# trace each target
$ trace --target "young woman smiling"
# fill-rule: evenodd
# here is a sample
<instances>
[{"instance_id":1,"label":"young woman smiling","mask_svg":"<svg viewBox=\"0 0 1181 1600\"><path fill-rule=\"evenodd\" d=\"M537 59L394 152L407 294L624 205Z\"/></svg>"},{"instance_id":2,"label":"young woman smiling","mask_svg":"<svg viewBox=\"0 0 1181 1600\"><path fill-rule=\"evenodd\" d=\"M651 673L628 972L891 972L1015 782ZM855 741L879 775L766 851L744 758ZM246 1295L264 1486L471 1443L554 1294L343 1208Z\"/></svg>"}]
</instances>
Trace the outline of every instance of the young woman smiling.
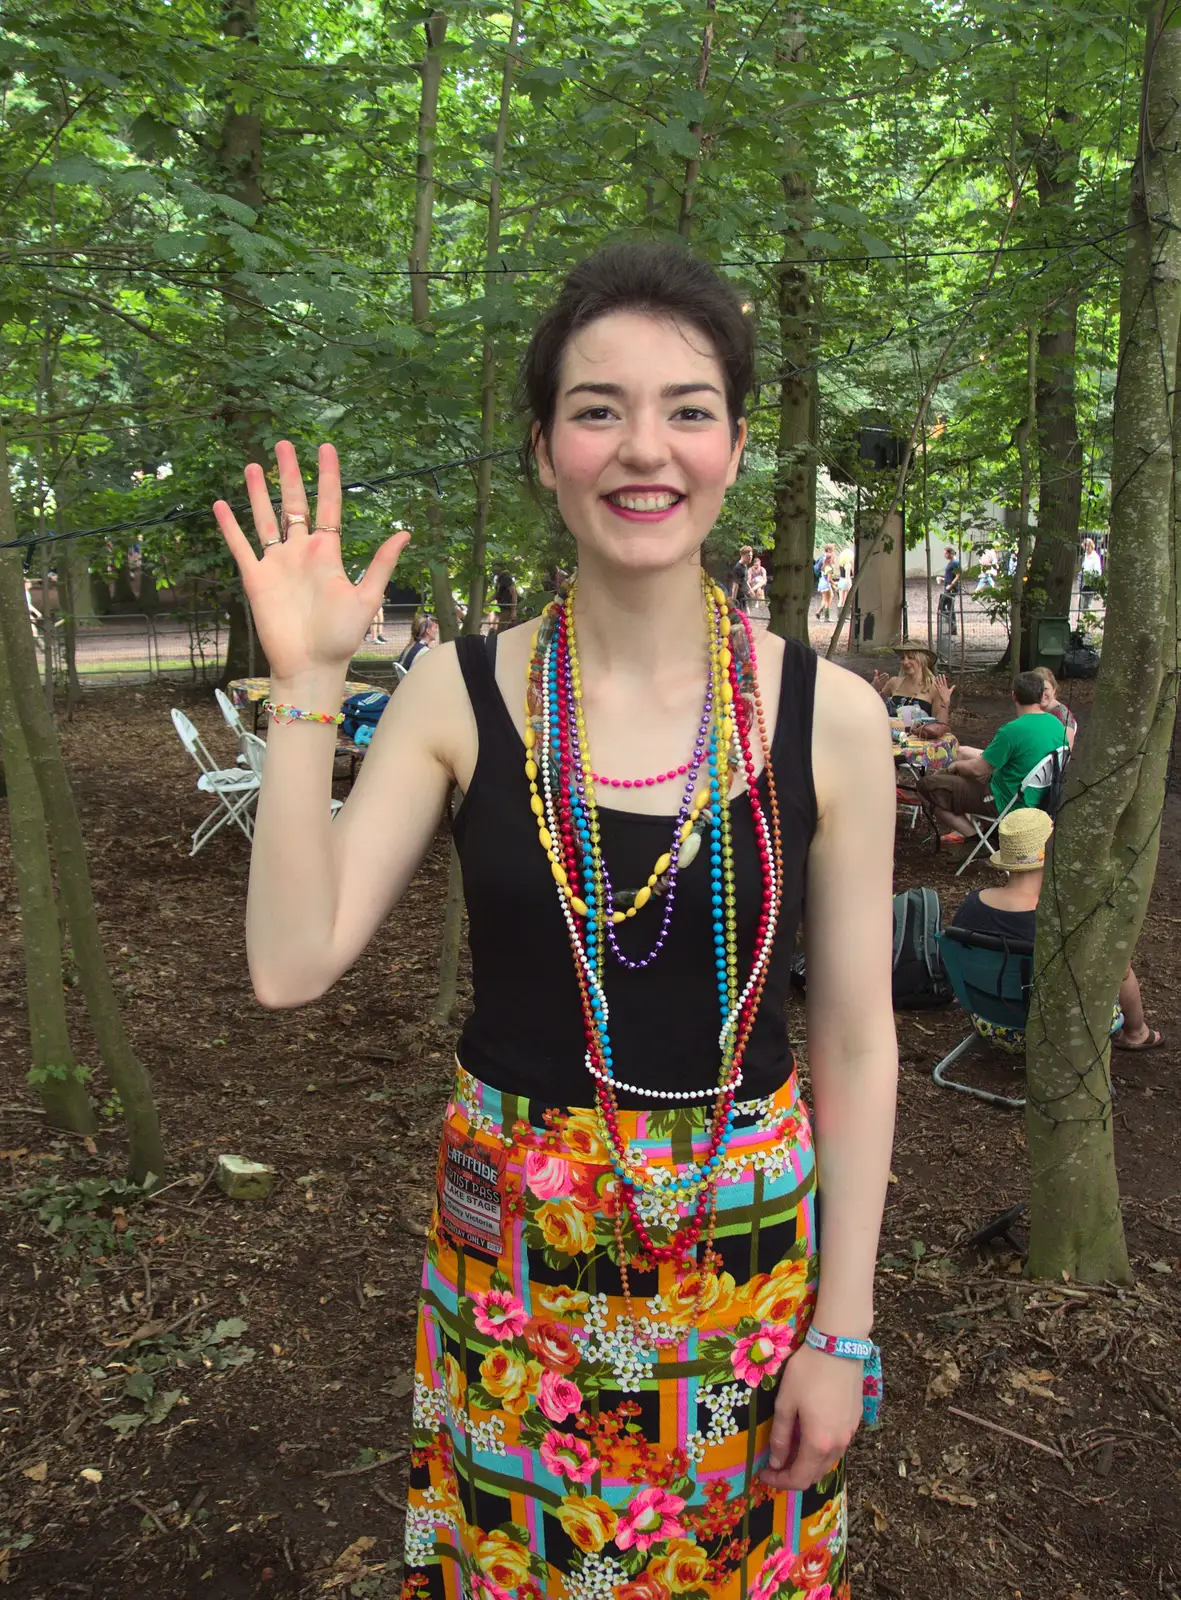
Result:
<instances>
[{"instance_id":1,"label":"young woman smiling","mask_svg":"<svg viewBox=\"0 0 1181 1600\"><path fill-rule=\"evenodd\" d=\"M701 550L740 466L753 334L728 286L683 251L617 246L578 266L536 331L522 368L529 459L578 545L578 581L536 623L434 649L392 697L348 803L329 825L333 728L349 660L407 539L388 540L356 589L339 566L340 477L335 452L322 446L316 520L311 519L292 446L277 446L284 516L277 529L260 467L246 469L262 557L219 502L217 519L241 568L270 664L276 714L257 814L246 921L252 978L263 1005L292 1007L319 997L358 956L423 859L453 783L465 794L454 824L468 909L474 995L445 1121L419 1322L404 1595L665 1600L668 1595L848 1597L843 1452L879 1393L872 1278L891 1147L897 1065L889 982L893 774L883 706L870 687L791 640L759 637L702 571ZM824 1217L820 1227L811 1116L799 1090L784 1018L793 945L802 918L809 956L807 1041Z\"/></svg>"}]
</instances>

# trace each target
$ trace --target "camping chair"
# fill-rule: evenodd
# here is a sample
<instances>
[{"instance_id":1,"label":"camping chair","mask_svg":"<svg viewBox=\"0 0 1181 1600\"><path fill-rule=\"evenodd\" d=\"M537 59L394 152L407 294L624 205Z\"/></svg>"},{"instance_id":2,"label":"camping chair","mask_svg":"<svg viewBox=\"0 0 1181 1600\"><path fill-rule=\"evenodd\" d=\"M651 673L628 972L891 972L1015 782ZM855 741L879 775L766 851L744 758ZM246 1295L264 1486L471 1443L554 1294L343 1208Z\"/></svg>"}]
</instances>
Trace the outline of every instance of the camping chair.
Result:
<instances>
[{"instance_id":1,"label":"camping chair","mask_svg":"<svg viewBox=\"0 0 1181 1600\"><path fill-rule=\"evenodd\" d=\"M254 778L261 785L267 743L259 736L248 731L243 733L243 756ZM334 818L344 803L333 797L330 801L331 814Z\"/></svg>"},{"instance_id":2,"label":"camping chair","mask_svg":"<svg viewBox=\"0 0 1181 1600\"><path fill-rule=\"evenodd\" d=\"M214 691L216 701L226 723L237 741L239 753L237 759L239 766L248 765L245 753L245 739L248 733L243 724L238 710L221 688L217 687Z\"/></svg>"},{"instance_id":3,"label":"camping chair","mask_svg":"<svg viewBox=\"0 0 1181 1600\"><path fill-rule=\"evenodd\" d=\"M1047 809L1059 790L1061 777L1069 754L1069 748L1064 744L1057 750L1052 752L1037 764L1026 776L1005 808L999 813L967 813L976 833L976 845L957 870L956 876L961 875L981 851L990 845L1002 818L1019 803L1024 804L1027 791L1040 791L1039 808Z\"/></svg>"},{"instance_id":4,"label":"camping chair","mask_svg":"<svg viewBox=\"0 0 1181 1600\"><path fill-rule=\"evenodd\" d=\"M941 1086L977 1097L1002 1108L1021 1109L1026 1100L997 1094L950 1078L947 1070L980 1039L1023 1052L1032 980L1034 946L1028 942L951 925L942 930L939 945L945 973L958 1001L973 1021L973 1031L932 1069L934 1081Z\"/></svg>"},{"instance_id":5,"label":"camping chair","mask_svg":"<svg viewBox=\"0 0 1181 1600\"><path fill-rule=\"evenodd\" d=\"M183 744L201 770L197 785L199 791L216 797L218 805L193 833L190 855L196 855L216 832L229 822L234 822L249 840L252 836L252 820L249 809L258 795L259 779L254 772L240 768L220 769L215 765L192 722L183 712L173 707L171 714L174 725Z\"/></svg>"}]
</instances>

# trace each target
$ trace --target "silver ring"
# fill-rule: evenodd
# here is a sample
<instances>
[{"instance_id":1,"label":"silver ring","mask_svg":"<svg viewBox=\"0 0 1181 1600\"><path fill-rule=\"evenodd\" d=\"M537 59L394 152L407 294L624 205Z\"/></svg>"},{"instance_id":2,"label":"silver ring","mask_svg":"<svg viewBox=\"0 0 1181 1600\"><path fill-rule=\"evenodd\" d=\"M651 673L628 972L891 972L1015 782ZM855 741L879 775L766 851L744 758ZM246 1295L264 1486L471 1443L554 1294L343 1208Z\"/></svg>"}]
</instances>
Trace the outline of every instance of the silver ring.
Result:
<instances>
[{"instance_id":1,"label":"silver ring","mask_svg":"<svg viewBox=\"0 0 1181 1600\"><path fill-rule=\"evenodd\" d=\"M280 519L280 532L283 539L287 538L293 524L300 523L306 526L309 520L307 514L298 512L289 512L283 508Z\"/></svg>"},{"instance_id":2,"label":"silver ring","mask_svg":"<svg viewBox=\"0 0 1181 1600\"><path fill-rule=\"evenodd\" d=\"M279 544L283 542L282 537L278 537L262 542L262 548L264 551L273 545Z\"/></svg>"},{"instance_id":3,"label":"silver ring","mask_svg":"<svg viewBox=\"0 0 1181 1600\"><path fill-rule=\"evenodd\" d=\"M342 532L340 525L326 525L317 523L312 529L312 533L321 532L338 535Z\"/></svg>"}]
</instances>

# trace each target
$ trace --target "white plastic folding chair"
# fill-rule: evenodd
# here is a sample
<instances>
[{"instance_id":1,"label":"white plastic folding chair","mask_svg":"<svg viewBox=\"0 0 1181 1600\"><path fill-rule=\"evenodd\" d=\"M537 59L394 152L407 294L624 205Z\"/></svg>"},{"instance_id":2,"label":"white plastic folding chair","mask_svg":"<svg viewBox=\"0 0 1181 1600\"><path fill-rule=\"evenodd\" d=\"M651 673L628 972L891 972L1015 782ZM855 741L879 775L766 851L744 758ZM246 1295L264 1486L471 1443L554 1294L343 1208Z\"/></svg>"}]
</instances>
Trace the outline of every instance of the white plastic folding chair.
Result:
<instances>
[{"instance_id":1,"label":"white plastic folding chair","mask_svg":"<svg viewBox=\"0 0 1181 1600\"><path fill-rule=\"evenodd\" d=\"M254 777L261 783L266 752L266 742L259 736L246 731L243 736L243 755ZM341 808L344 802L330 796L330 807L333 818Z\"/></svg>"},{"instance_id":2,"label":"white plastic folding chair","mask_svg":"<svg viewBox=\"0 0 1181 1600\"><path fill-rule=\"evenodd\" d=\"M1064 744L1060 749L1052 752L1044 758L1027 774L1006 806L998 813L967 813L975 831L977 841L971 852L957 870L956 876L961 875L980 851L990 845L1002 819L1017 805L1026 803L1027 792L1038 791L1044 795L1053 788L1069 756L1069 748Z\"/></svg>"},{"instance_id":3,"label":"white plastic folding chair","mask_svg":"<svg viewBox=\"0 0 1181 1600\"><path fill-rule=\"evenodd\" d=\"M257 796L260 781L254 772L237 767L226 769L218 768L203 743L193 723L182 711L173 708L171 714L174 725L183 744L202 772L197 783L198 790L217 799L217 806L193 833L190 855L194 855L227 823L234 822L249 840L252 836L252 819L249 811Z\"/></svg>"},{"instance_id":4,"label":"white plastic folding chair","mask_svg":"<svg viewBox=\"0 0 1181 1600\"><path fill-rule=\"evenodd\" d=\"M238 743L238 752L237 761L240 767L248 765L245 753L245 740L247 733L237 708L221 688L217 687L214 691L215 698L224 719Z\"/></svg>"}]
</instances>

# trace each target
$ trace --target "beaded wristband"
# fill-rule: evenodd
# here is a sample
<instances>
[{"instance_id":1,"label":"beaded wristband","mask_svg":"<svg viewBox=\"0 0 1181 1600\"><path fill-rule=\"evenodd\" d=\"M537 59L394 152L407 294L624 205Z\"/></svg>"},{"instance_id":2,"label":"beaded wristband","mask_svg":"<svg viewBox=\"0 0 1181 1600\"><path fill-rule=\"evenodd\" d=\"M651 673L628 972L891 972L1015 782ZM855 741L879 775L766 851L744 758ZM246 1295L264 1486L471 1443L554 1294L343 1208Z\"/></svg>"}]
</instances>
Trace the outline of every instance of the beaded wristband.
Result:
<instances>
[{"instance_id":1,"label":"beaded wristband","mask_svg":"<svg viewBox=\"0 0 1181 1600\"><path fill-rule=\"evenodd\" d=\"M883 1381L880 1348L870 1340L827 1335L809 1326L805 1336L806 1345L823 1353L846 1359L860 1360L864 1363L863 1386L863 1426L871 1429L878 1426L883 1392Z\"/></svg>"},{"instance_id":2,"label":"beaded wristband","mask_svg":"<svg viewBox=\"0 0 1181 1600\"><path fill-rule=\"evenodd\" d=\"M263 709L269 712L277 724L284 724L301 720L312 722L335 725L343 724L344 718L343 711L332 714L302 710L295 707L282 704L277 704L268 700Z\"/></svg>"}]
</instances>

